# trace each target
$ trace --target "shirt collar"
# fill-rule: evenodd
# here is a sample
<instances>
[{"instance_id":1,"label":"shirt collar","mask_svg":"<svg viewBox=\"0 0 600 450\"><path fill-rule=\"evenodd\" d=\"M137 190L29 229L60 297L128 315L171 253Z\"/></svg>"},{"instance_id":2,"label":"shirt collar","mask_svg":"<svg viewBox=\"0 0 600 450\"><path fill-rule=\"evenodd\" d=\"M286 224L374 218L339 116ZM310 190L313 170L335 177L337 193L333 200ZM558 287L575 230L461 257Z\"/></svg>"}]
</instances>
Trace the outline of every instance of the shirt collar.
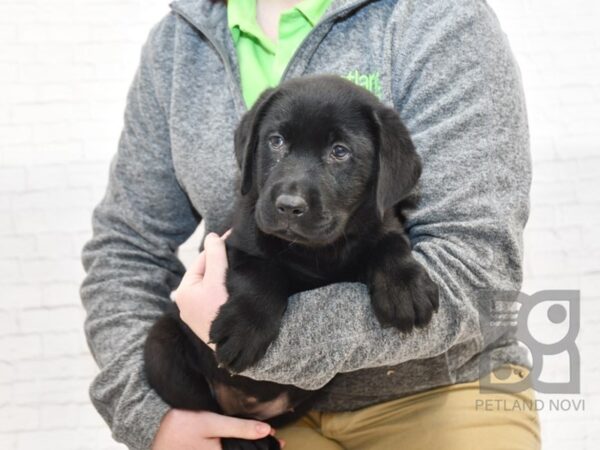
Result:
<instances>
[{"instance_id":1,"label":"shirt collar","mask_svg":"<svg viewBox=\"0 0 600 450\"><path fill-rule=\"evenodd\" d=\"M262 38L264 34L256 22L256 0L229 0L227 3L227 15L228 27L230 28L234 41L237 42L241 31L252 34L258 38Z\"/></svg>"},{"instance_id":2,"label":"shirt collar","mask_svg":"<svg viewBox=\"0 0 600 450\"><path fill-rule=\"evenodd\" d=\"M227 13L228 25L233 37L235 43L237 42L241 31L252 34L261 40L267 39L262 30L256 21L256 0L229 0L227 4ZM284 11L283 15L293 10L299 11L313 28L332 2L331 0L303 0L288 11Z\"/></svg>"}]
</instances>

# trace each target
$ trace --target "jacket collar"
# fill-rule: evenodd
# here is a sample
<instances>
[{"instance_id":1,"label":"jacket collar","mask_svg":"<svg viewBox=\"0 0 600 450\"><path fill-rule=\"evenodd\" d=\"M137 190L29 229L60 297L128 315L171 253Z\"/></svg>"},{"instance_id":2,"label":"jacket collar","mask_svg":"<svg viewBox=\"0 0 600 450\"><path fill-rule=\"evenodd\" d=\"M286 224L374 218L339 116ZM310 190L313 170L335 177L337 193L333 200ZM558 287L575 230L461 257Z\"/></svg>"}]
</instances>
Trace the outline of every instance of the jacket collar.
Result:
<instances>
[{"instance_id":1,"label":"jacket collar","mask_svg":"<svg viewBox=\"0 0 600 450\"><path fill-rule=\"evenodd\" d=\"M240 115L247 110L242 96L240 87L239 70L235 56L235 50L232 37L228 27L226 6L221 2L210 0L175 0L169 5L173 11L202 33L213 46L219 54L231 79L235 81L236 86L234 98L234 102L236 109ZM317 26L309 33L309 37L319 25L346 14L350 14L353 10L367 3L379 0L333 0ZM285 79L289 65L281 76ZM321 33L326 33L323 27Z\"/></svg>"},{"instance_id":2,"label":"jacket collar","mask_svg":"<svg viewBox=\"0 0 600 450\"><path fill-rule=\"evenodd\" d=\"M221 27L226 26L227 17L226 8L223 2L211 0L175 0L169 5L173 11L182 16L197 28L204 32L213 34ZM325 21L334 16L338 15L374 0L333 0L320 21Z\"/></svg>"}]
</instances>

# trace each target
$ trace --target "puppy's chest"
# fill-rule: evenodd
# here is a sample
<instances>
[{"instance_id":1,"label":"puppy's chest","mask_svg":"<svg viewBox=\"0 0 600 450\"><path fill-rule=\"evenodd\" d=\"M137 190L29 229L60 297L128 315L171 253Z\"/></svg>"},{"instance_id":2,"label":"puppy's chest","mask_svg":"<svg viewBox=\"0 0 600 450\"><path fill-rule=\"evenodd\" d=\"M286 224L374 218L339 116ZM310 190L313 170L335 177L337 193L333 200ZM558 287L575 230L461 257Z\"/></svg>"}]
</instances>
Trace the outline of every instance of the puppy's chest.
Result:
<instances>
[{"instance_id":1,"label":"puppy's chest","mask_svg":"<svg viewBox=\"0 0 600 450\"><path fill-rule=\"evenodd\" d=\"M362 268L364 265L364 256L357 252L353 252L342 256L321 255L316 254L282 258L280 261L283 267L285 267L290 283L290 289L294 292L317 288L332 283L348 281L364 281L364 277Z\"/></svg>"}]
</instances>

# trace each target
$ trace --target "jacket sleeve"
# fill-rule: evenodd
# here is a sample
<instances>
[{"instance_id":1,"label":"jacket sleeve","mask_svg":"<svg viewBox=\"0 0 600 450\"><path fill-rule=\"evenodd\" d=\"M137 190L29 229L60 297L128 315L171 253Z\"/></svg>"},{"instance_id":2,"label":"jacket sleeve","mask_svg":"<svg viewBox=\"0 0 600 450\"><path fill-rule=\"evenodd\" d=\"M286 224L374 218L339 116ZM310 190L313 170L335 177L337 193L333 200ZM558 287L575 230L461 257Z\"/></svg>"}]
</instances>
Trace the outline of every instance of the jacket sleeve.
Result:
<instances>
[{"instance_id":1,"label":"jacket sleeve","mask_svg":"<svg viewBox=\"0 0 600 450\"><path fill-rule=\"evenodd\" d=\"M522 234L529 210L530 162L527 119L519 72L507 42L493 13L483 1L398 2L416 5L416 12L396 11L399 24L392 33L390 49L393 65L392 94L396 108L409 128L424 164L421 186L421 202L409 218L408 225L414 256L425 268L440 288L440 306L429 325L406 334L379 325L372 311L366 285L358 283L339 283L291 296L280 334L261 361L242 374L253 378L293 384L306 389L319 389L339 373L374 367L400 364L410 360L428 358L444 353L457 344L472 340L481 351L484 341L478 315L478 303L482 292L502 290L518 291L522 281Z\"/></svg>"},{"instance_id":2,"label":"jacket sleeve","mask_svg":"<svg viewBox=\"0 0 600 450\"><path fill-rule=\"evenodd\" d=\"M178 284L185 269L176 256L176 249L195 229L199 220L176 179L171 158L167 112L161 107L161 95L155 82L157 49L155 43L166 24L164 20L153 28L143 48L140 63L128 93L123 128L117 152L111 163L109 183L105 196L93 212L93 237L83 246L82 261L87 274L79 291L86 312L85 331L88 343L100 371L91 384L90 393L93 404L111 428L114 438L134 449L149 449L162 418L169 408L148 385L143 370L143 347L148 330L170 301L169 294Z\"/></svg>"}]
</instances>

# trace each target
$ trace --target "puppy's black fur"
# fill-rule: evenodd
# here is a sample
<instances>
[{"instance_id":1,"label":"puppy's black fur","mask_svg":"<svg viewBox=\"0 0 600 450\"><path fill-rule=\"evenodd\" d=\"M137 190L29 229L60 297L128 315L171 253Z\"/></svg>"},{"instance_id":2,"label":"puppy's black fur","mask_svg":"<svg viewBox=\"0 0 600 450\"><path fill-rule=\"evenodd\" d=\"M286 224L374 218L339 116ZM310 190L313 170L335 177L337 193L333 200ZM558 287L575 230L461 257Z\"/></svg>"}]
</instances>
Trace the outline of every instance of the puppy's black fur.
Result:
<instances>
[{"instance_id":1,"label":"puppy's black fur","mask_svg":"<svg viewBox=\"0 0 600 450\"><path fill-rule=\"evenodd\" d=\"M380 322L406 332L427 324L438 307L438 290L421 265L412 257L410 245L403 229L402 212L420 176L421 164L407 131L395 111L384 106L372 94L348 81L332 76L316 76L289 81L264 93L242 120L235 133L235 152L241 171L240 188L233 220L233 232L226 242L229 265L226 281L229 297L211 326L210 339L217 345L215 354L181 321L175 306L151 328L145 347L146 372L151 386L173 407L197 410L210 410L232 415L268 420L275 427L296 419L309 408L314 394L296 388L231 375L257 363L277 335L289 296L297 292L340 281L362 281L369 286L374 311ZM222 439L224 449L264 449L279 448L277 441L270 437L256 441Z\"/></svg>"}]
</instances>

